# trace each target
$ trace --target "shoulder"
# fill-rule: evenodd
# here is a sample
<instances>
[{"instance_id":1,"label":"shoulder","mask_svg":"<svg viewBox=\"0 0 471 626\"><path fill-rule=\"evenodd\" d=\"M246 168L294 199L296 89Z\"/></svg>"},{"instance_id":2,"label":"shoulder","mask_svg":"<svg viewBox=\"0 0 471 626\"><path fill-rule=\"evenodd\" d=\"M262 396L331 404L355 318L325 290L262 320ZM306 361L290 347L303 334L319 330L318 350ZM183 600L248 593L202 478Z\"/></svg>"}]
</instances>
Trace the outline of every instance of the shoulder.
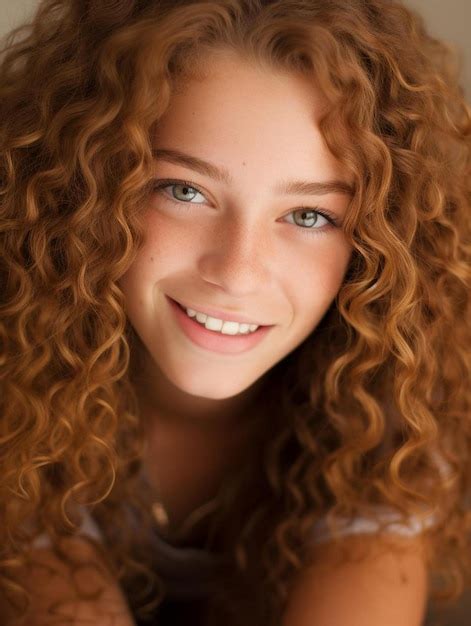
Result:
<instances>
[{"instance_id":1,"label":"shoulder","mask_svg":"<svg viewBox=\"0 0 471 626\"><path fill-rule=\"evenodd\" d=\"M421 626L426 610L428 580L424 540L421 535L410 537L405 536L357 534L343 537L338 540L314 544L309 549L309 566L299 573L291 589L281 626L378 626Z\"/></svg>"},{"instance_id":2,"label":"shoulder","mask_svg":"<svg viewBox=\"0 0 471 626\"><path fill-rule=\"evenodd\" d=\"M111 574L103 549L85 536L80 535L61 540L62 555L54 549L49 541L44 537L33 545L20 581L30 597L30 604L27 614L19 621L15 621L6 611L2 611L9 621L3 622L6 626L43 626L51 624L63 626L72 622L78 626L134 626L134 621L119 583Z\"/></svg>"}]
</instances>

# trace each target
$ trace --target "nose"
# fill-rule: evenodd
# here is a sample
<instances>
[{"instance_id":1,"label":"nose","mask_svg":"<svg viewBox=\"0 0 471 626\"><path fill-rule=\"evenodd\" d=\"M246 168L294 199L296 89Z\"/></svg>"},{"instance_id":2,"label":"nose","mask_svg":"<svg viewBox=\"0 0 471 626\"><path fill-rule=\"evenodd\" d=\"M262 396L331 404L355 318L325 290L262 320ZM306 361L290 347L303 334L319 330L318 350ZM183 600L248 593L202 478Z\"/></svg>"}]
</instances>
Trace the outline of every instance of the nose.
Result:
<instances>
[{"instance_id":1,"label":"nose","mask_svg":"<svg viewBox=\"0 0 471 626\"><path fill-rule=\"evenodd\" d=\"M204 280L219 286L225 291L239 297L247 296L258 292L262 289L266 289L270 279L270 259L274 257L268 239L262 232L262 224L257 225L255 221L242 218L232 218L231 223L219 224L209 236L205 243L198 265L199 274Z\"/></svg>"}]
</instances>

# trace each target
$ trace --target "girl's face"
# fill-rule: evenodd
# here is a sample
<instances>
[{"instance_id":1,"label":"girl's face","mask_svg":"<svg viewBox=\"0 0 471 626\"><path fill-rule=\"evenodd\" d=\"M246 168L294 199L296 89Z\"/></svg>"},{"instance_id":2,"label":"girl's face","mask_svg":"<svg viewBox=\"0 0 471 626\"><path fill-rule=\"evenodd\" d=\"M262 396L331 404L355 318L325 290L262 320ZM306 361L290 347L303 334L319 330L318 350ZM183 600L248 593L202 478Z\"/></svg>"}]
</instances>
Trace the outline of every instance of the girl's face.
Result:
<instances>
[{"instance_id":1,"label":"girl's face","mask_svg":"<svg viewBox=\"0 0 471 626\"><path fill-rule=\"evenodd\" d=\"M163 373L173 388L199 398L222 400L240 394L304 341L316 327L337 294L345 274L352 251L340 227L332 224L321 213L326 211L341 223L351 197L348 190L350 183L322 140L317 121L325 102L319 91L300 76L266 73L228 54L211 60L209 76L201 82L191 79L183 83L160 122L154 141L156 182L171 178L175 182L155 191L145 211L146 241L132 265L119 282L125 295L128 317L148 353L155 373ZM201 312L224 312L229 320L240 315L252 322L271 326L257 344L240 352L233 336L217 334L227 346L211 347L187 336L168 297ZM297 182L317 183L304 193ZM177 159L178 154L194 157L193 164ZM199 160L211 163L211 168L198 166ZM318 186L336 180L340 185ZM291 183L295 192L283 189ZM216 169L225 175L216 177Z\"/></svg>"}]
</instances>

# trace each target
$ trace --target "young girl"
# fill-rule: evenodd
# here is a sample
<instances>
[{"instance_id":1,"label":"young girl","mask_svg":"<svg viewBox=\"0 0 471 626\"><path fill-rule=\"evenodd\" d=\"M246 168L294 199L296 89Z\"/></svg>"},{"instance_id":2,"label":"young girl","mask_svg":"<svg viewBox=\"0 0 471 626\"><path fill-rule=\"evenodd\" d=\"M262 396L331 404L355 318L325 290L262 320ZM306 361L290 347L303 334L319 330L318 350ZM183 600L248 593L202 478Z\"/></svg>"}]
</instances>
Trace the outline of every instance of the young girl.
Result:
<instances>
[{"instance_id":1,"label":"young girl","mask_svg":"<svg viewBox=\"0 0 471 626\"><path fill-rule=\"evenodd\" d=\"M470 115L447 47L428 35L420 18L393 0L42 0L30 27L15 30L4 43L0 73L1 162L0 294L1 624L34 626L159 624L254 626L417 626L423 622L428 597L458 597L471 569L466 499L470 486L471 406Z\"/></svg>"}]
</instances>

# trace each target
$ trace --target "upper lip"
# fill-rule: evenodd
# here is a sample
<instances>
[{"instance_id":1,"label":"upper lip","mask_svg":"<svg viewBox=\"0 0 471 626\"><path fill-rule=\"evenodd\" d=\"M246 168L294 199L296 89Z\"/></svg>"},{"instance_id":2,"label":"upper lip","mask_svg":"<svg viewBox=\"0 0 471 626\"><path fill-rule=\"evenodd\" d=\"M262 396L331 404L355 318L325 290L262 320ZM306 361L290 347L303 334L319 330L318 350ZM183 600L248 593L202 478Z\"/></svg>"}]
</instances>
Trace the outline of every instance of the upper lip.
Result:
<instances>
[{"instance_id":1,"label":"upper lip","mask_svg":"<svg viewBox=\"0 0 471 626\"><path fill-rule=\"evenodd\" d=\"M226 321L233 321L241 323L254 324L261 326L263 325L258 322L248 318L235 312L227 312L206 307L206 306L201 307L198 305L187 304L175 299L173 300L185 308L189 308L205 314L212 317Z\"/></svg>"}]
</instances>

